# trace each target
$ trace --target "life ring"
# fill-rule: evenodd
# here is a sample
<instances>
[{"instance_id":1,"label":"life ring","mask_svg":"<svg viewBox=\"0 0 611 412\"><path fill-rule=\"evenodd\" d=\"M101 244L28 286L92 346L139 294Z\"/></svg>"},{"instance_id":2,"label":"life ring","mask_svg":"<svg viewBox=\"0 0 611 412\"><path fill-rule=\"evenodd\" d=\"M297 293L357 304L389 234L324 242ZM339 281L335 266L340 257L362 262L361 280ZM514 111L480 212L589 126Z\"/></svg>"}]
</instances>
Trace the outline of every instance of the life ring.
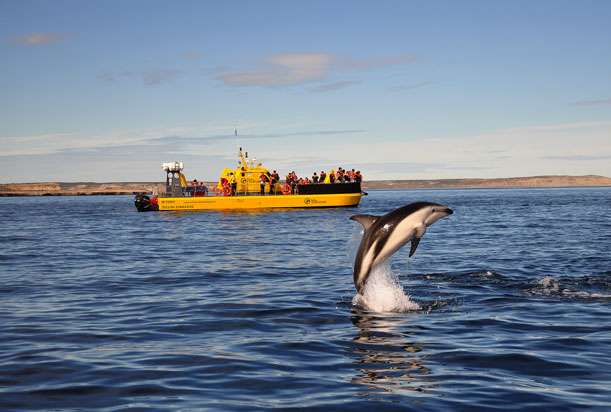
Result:
<instances>
[{"instance_id":1,"label":"life ring","mask_svg":"<svg viewBox=\"0 0 611 412\"><path fill-rule=\"evenodd\" d=\"M286 183L285 183L282 188L282 193L283 195L287 195L291 194L291 188L290 184Z\"/></svg>"},{"instance_id":2,"label":"life ring","mask_svg":"<svg viewBox=\"0 0 611 412\"><path fill-rule=\"evenodd\" d=\"M224 185L222 191L223 196L230 196L231 194L231 189L228 185Z\"/></svg>"}]
</instances>

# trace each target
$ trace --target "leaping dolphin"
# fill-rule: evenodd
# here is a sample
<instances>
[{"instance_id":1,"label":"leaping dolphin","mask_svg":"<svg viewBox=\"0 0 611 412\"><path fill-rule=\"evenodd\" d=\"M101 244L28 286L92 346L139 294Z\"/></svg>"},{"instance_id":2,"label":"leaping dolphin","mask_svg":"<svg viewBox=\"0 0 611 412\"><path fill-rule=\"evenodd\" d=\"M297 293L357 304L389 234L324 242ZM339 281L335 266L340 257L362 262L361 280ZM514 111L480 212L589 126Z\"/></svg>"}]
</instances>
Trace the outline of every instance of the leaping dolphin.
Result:
<instances>
[{"instance_id":1,"label":"leaping dolphin","mask_svg":"<svg viewBox=\"0 0 611 412\"><path fill-rule=\"evenodd\" d=\"M449 207L435 203L425 202L415 202L399 208L381 216L377 216L361 214L351 216L350 219L358 222L363 226L364 231L354 263L354 283L358 293L362 293L367 280L373 268L384 262L410 240L411 242L409 257L414 254L422 237L426 233L426 228L439 220L454 213Z\"/></svg>"}]
</instances>

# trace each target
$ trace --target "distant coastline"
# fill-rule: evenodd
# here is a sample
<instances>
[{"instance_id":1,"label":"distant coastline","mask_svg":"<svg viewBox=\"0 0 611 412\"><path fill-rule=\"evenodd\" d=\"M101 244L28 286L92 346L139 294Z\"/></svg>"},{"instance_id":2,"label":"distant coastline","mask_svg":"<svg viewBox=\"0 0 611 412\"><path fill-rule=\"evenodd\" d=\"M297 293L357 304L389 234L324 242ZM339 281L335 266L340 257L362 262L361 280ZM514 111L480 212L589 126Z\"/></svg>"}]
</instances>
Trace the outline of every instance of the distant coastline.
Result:
<instances>
[{"instance_id":1,"label":"distant coastline","mask_svg":"<svg viewBox=\"0 0 611 412\"><path fill-rule=\"evenodd\" d=\"M611 178L602 176L588 175L584 176L540 176L505 178L479 179L440 179L418 180L384 180L364 181L362 190L425 189L467 189L490 188L531 188L590 187L611 186ZM92 195L131 195L136 192L149 192L163 188L163 182L113 182L109 183L81 182L72 183L62 182L44 182L40 183L16 183L0 184L0 196L69 196ZM209 185L216 184L210 181Z\"/></svg>"}]
</instances>

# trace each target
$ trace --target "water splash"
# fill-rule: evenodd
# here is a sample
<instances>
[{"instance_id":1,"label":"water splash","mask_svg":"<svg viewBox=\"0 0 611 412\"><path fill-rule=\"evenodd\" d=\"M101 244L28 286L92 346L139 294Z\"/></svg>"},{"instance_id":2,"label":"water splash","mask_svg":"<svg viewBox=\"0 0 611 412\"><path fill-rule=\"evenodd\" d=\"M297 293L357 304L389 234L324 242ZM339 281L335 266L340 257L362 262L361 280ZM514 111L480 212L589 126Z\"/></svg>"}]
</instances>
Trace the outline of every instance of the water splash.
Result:
<instances>
[{"instance_id":1,"label":"water splash","mask_svg":"<svg viewBox=\"0 0 611 412\"><path fill-rule=\"evenodd\" d=\"M560 285L558 280L551 276L546 276L540 280L536 283L542 293L547 295L556 294L560 292Z\"/></svg>"},{"instance_id":2,"label":"water splash","mask_svg":"<svg viewBox=\"0 0 611 412\"><path fill-rule=\"evenodd\" d=\"M419 310L421 309L420 305L410 299L409 295L406 295L395 274L393 274L388 264L384 264L373 269L366 283L362 294L355 295L352 302L354 306L359 306L365 309L376 312L403 312Z\"/></svg>"},{"instance_id":3,"label":"water splash","mask_svg":"<svg viewBox=\"0 0 611 412\"><path fill-rule=\"evenodd\" d=\"M602 282L593 282L588 278L558 278L551 276L546 276L537 281L533 287L529 289L529 293L548 296L565 296L571 298L579 298L586 299L590 298L597 299L610 299L611 295L604 290L582 290L592 286L590 283L594 283L594 286L601 286L597 284Z\"/></svg>"},{"instance_id":4,"label":"water splash","mask_svg":"<svg viewBox=\"0 0 611 412\"><path fill-rule=\"evenodd\" d=\"M354 226L350 237L347 241L346 248L346 257L348 261L353 262L355 261L356 256L364 231L360 225L358 227Z\"/></svg>"}]
</instances>

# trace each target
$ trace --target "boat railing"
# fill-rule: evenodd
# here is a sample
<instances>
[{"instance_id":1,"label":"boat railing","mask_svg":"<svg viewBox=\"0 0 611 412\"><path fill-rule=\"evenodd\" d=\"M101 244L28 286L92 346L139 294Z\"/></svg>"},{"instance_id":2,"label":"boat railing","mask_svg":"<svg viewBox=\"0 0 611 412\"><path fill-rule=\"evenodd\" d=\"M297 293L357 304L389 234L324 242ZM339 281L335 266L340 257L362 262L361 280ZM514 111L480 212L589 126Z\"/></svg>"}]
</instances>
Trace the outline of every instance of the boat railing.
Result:
<instances>
[{"instance_id":1,"label":"boat railing","mask_svg":"<svg viewBox=\"0 0 611 412\"><path fill-rule=\"evenodd\" d=\"M361 182L323 183L297 184L290 192L280 190L286 183L282 181L276 185L276 190L270 193L268 184L266 187L263 196L283 196L289 194L294 194L309 195L359 193L361 192ZM250 191L246 190L238 191L232 195L228 193L230 190L228 186L224 193L223 190L209 189L213 187L216 188L215 182L208 185L200 186L190 186L184 187L168 186L165 193L160 193L161 197L208 197L245 196L261 196L261 191Z\"/></svg>"},{"instance_id":2,"label":"boat railing","mask_svg":"<svg viewBox=\"0 0 611 412\"><path fill-rule=\"evenodd\" d=\"M282 191L280 188L285 185L282 181L273 192L270 193L269 186L266 186L263 196L283 196L289 194L314 195L319 194L336 194L361 193L361 182L323 183L298 184L288 193ZM202 197L207 196L212 197L241 196L262 196L260 191L250 191L246 190L238 191L232 195L226 192L214 190L201 191L198 190L194 191L185 191L183 197Z\"/></svg>"}]
</instances>

